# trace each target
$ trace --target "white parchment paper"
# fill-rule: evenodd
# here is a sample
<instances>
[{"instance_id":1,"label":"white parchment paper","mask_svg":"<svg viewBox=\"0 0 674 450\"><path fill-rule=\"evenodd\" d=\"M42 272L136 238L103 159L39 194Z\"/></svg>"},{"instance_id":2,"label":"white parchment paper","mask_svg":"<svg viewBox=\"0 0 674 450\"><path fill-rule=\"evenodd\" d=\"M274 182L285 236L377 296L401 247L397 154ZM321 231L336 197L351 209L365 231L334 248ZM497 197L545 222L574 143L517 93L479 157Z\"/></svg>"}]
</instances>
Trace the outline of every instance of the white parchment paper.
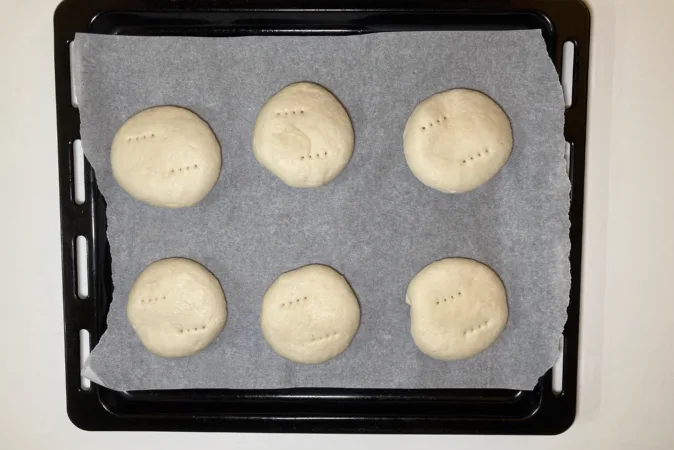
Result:
<instances>
[{"instance_id":1,"label":"white parchment paper","mask_svg":"<svg viewBox=\"0 0 674 450\"><path fill-rule=\"evenodd\" d=\"M108 328L87 362L87 372L106 386L119 390L206 388L358 387L363 388L498 388L531 389L556 359L569 296L569 181L565 170L563 130L564 108L561 86L539 30L519 31L449 31L392 33L331 37L322 36L209 38L76 35L74 58L84 154L95 169L98 187L106 199L114 294L108 317ZM210 124L222 145L223 171L213 191L197 206L179 210L155 208L131 199L113 180L109 159L110 140L125 120L142 109L159 105L176 105L192 109ZM437 92L461 86L481 90L496 100L511 118L515 146L509 162L495 178L475 191L457 195L442 194L424 186L409 171L402 152L402 132L408 116L419 101ZM428 263L451 255L473 258L493 267L506 284L510 314L506 329L494 345L471 360L438 362L420 353L409 334L409 309L404 301L407 284ZM250 144L256 115L267 99L289 83L305 80L320 83L332 91L346 107L355 126L356 150L344 172L329 185L315 189L290 189L255 161ZM167 360L145 350L128 323L124 306L132 283L145 266L158 259L176 256L191 258L208 267L220 280L228 300L228 320L223 332L207 349L193 357ZM362 311L361 326L350 348L327 363L312 366L295 364L281 358L268 347L259 329L259 312L263 293L280 273L311 263L329 264L345 276L359 298Z\"/></svg>"}]
</instances>

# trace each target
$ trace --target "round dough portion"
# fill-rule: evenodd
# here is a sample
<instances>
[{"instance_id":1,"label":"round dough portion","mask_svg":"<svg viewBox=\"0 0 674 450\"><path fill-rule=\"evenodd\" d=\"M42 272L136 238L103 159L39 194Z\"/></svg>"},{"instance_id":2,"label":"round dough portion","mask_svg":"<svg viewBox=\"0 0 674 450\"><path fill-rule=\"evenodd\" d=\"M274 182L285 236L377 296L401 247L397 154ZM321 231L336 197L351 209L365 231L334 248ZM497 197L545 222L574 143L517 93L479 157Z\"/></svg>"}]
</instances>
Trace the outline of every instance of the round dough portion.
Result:
<instances>
[{"instance_id":1,"label":"round dough portion","mask_svg":"<svg viewBox=\"0 0 674 450\"><path fill-rule=\"evenodd\" d=\"M270 286L263 299L261 313L261 328L266 341L280 355L296 363L315 364L324 362L342 353L350 344L358 328L360 319L360 310L358 302L350 286L340 274L330 267L313 264L283 274Z\"/></svg>"},{"instance_id":2,"label":"round dough portion","mask_svg":"<svg viewBox=\"0 0 674 450\"><path fill-rule=\"evenodd\" d=\"M111 148L111 163L113 175L120 186L134 198L154 206L176 208L192 206L204 198L214 186L219 176L221 167L221 153L219 143L207 123L194 113L186 109L172 106L160 106L144 110L131 117L120 128L114 137Z\"/></svg>"},{"instance_id":3,"label":"round dough portion","mask_svg":"<svg viewBox=\"0 0 674 450\"><path fill-rule=\"evenodd\" d=\"M157 261L151 264L142 272L133 285L128 298L127 313L130 324L146 348L157 355L170 358L190 356L196 354L207 346L216 338L223 328L226 320L226 300L222 289L216 277L200 264L192 260L181 258L170 258Z\"/></svg>"},{"instance_id":4,"label":"round dough portion","mask_svg":"<svg viewBox=\"0 0 674 450\"><path fill-rule=\"evenodd\" d=\"M510 121L502 108L489 97L481 92L467 89L455 89L436 94L422 101L414 110L408 120L403 135L404 152L408 165L413 173L422 183L441 192L452 193L470 191L487 182L505 165L512 151L513 139Z\"/></svg>"},{"instance_id":5,"label":"round dough portion","mask_svg":"<svg viewBox=\"0 0 674 450\"><path fill-rule=\"evenodd\" d=\"M449 258L434 262L424 268L413 278L408 287L406 301L411 307L411 333L415 343L422 352L435 359L442 360L458 360L472 357L489 347L498 337L506 326L508 311L505 288L500 278L491 268L474 260L461 258Z\"/></svg>"},{"instance_id":6,"label":"round dough portion","mask_svg":"<svg viewBox=\"0 0 674 450\"><path fill-rule=\"evenodd\" d=\"M255 157L263 166L290 186L300 188L317 187L327 184L340 174L347 164L353 152L354 144L354 134L350 118L341 103L326 89L316 84L304 82L289 85L270 98L261 110L256 121L253 138L253 148Z\"/></svg>"}]
</instances>

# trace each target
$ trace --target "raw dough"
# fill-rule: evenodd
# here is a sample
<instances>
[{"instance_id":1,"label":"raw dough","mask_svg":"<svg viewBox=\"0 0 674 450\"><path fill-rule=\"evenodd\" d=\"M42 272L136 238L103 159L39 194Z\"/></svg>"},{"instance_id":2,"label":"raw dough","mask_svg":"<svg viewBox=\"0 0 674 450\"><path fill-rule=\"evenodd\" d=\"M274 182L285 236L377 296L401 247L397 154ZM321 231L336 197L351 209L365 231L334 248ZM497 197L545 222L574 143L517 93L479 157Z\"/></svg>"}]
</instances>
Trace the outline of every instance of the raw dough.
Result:
<instances>
[{"instance_id":1,"label":"raw dough","mask_svg":"<svg viewBox=\"0 0 674 450\"><path fill-rule=\"evenodd\" d=\"M354 134L350 119L345 109L331 93L322 87L312 83L302 82L289 85L270 98L259 113L255 126L253 138L253 148L256 159L266 168L290 186L303 188L322 186L334 179L346 166L353 152L354 142Z\"/></svg>"},{"instance_id":2,"label":"raw dough","mask_svg":"<svg viewBox=\"0 0 674 450\"><path fill-rule=\"evenodd\" d=\"M508 316L508 311L505 288L499 277L491 268L474 260L461 258L449 258L434 262L424 268L413 278L408 287L406 301L411 307L411 333L416 344L422 352L433 358L441 360L455 360L469 358L483 351L493 343L505 328Z\"/></svg>"},{"instance_id":3,"label":"raw dough","mask_svg":"<svg viewBox=\"0 0 674 450\"><path fill-rule=\"evenodd\" d=\"M221 167L221 154L218 142L210 127L198 116L187 109L171 106L161 106L143 110L126 121L117 132L111 145L111 160L112 172L119 185L134 198L154 206L180 208L194 205L207 195L215 184L219 176Z\"/></svg>"},{"instance_id":4,"label":"raw dough","mask_svg":"<svg viewBox=\"0 0 674 450\"><path fill-rule=\"evenodd\" d=\"M360 310L358 302L350 286L342 276L330 267L313 264L283 274L270 286L263 299L261 314L261 328L266 341L280 355L294 362L310 364L322 363L342 353L350 344L358 328L360 319Z\"/></svg>"},{"instance_id":5,"label":"raw dough","mask_svg":"<svg viewBox=\"0 0 674 450\"><path fill-rule=\"evenodd\" d=\"M513 142L511 126L508 117L498 104L482 92L466 89L455 89L436 94L421 102L414 110L408 120L403 135L404 154L411 171L425 185L445 193L453 193L469 191L487 182L505 165L511 153Z\"/></svg>"},{"instance_id":6,"label":"raw dough","mask_svg":"<svg viewBox=\"0 0 674 450\"><path fill-rule=\"evenodd\" d=\"M131 325L147 349L162 357L181 357L193 355L202 350L216 338L223 328L226 320L226 300L222 289L217 279L206 268L194 261L182 258L170 258L157 261L151 264L142 272L133 285L128 298L127 313Z\"/></svg>"}]
</instances>

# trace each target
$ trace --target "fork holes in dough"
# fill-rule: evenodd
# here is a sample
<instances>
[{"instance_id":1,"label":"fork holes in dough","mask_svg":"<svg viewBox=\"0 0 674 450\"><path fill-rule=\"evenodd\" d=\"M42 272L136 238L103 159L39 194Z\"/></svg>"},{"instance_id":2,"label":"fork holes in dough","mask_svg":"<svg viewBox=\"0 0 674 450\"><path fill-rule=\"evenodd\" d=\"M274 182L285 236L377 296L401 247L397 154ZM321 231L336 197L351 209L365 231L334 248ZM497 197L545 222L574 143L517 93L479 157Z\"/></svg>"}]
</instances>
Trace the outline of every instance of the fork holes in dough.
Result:
<instances>
[{"instance_id":1,"label":"fork holes in dough","mask_svg":"<svg viewBox=\"0 0 674 450\"><path fill-rule=\"evenodd\" d=\"M258 115L253 134L253 151L256 158L264 167L290 186L302 188L317 187L328 183L341 173L352 155L354 140L352 123L345 109L331 93L321 86L308 82L300 82L287 86L273 96L267 101ZM279 124L275 114L284 110L283 123ZM331 157L313 165L313 160L320 160L327 156L326 151ZM302 164L288 164L288 159L302 162ZM312 164L304 164L308 159Z\"/></svg>"},{"instance_id":2,"label":"fork holes in dough","mask_svg":"<svg viewBox=\"0 0 674 450\"><path fill-rule=\"evenodd\" d=\"M265 339L275 352L291 361L308 364L319 364L336 356L347 348L357 330L360 318L360 308L351 288L343 277L331 268L322 265L314 264L281 274L268 289L263 299L260 320L262 331ZM281 311L275 306L280 299L296 304L311 299L304 307Z\"/></svg>"},{"instance_id":3,"label":"fork holes in dough","mask_svg":"<svg viewBox=\"0 0 674 450\"><path fill-rule=\"evenodd\" d=\"M403 136L403 145L406 161L413 174L425 185L445 193L458 193L472 190L485 183L495 176L506 163L512 150L512 131L510 121L500 106L485 94L467 89L455 89L436 94L424 100L415 107L407 122ZM484 148L491 148L488 153Z\"/></svg>"},{"instance_id":4,"label":"fork holes in dough","mask_svg":"<svg viewBox=\"0 0 674 450\"><path fill-rule=\"evenodd\" d=\"M411 333L417 347L427 355L440 360L453 360L469 358L483 351L495 341L506 326L508 313L505 287L496 273L486 265L473 260L462 258L448 258L430 264L417 273L408 286L406 298L410 306ZM428 297L439 290L455 292L454 297L459 299L454 302L446 301L445 307L435 310L445 299L450 300L453 295L429 301ZM467 292L465 284L459 291L457 284L468 282L472 282Z\"/></svg>"},{"instance_id":5,"label":"fork holes in dough","mask_svg":"<svg viewBox=\"0 0 674 450\"><path fill-rule=\"evenodd\" d=\"M129 322L142 343L152 353L168 358L189 356L199 352L215 339L222 329L226 319L226 303L222 289L217 279L205 268L196 262L182 258L169 258L154 262L144 269L134 283L129 294L127 309L127 315ZM180 295L165 295L158 292L172 292L179 288ZM145 295L153 291L157 293L152 297Z\"/></svg>"}]
</instances>

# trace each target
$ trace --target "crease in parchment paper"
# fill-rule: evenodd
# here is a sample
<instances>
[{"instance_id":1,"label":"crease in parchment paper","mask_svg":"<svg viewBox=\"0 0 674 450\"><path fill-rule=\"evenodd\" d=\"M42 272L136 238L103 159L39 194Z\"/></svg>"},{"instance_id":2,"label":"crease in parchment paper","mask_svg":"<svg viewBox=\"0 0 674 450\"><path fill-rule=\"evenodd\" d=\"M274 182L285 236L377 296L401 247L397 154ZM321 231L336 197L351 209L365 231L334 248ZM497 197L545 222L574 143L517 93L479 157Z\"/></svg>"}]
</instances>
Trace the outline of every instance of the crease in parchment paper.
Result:
<instances>
[{"instance_id":1,"label":"crease in parchment paper","mask_svg":"<svg viewBox=\"0 0 674 450\"><path fill-rule=\"evenodd\" d=\"M106 202L114 291L107 320L108 328L86 362L86 370L115 390L222 388L356 387L361 388L495 388L532 389L541 375L555 362L569 298L569 182L564 162L564 104L559 81L539 30L517 31L453 31L386 33L351 36L289 36L214 38L76 35L74 56L83 148ZM192 109L210 124L222 146L222 173L212 192L196 206L179 210L156 208L131 199L113 180L109 158L111 139L125 120L142 109L159 105L176 105ZM420 101L437 92L464 86L486 92L502 106L513 124L514 148L509 162L491 181L471 192L455 195L442 194L421 184L407 168L402 149L402 133L409 114ZM507 327L495 344L472 359L453 362L436 361L419 352L411 339L406 287L414 275L431 261L454 256L470 257L489 265L500 275L507 289L509 312ZM329 185L314 189L290 189L256 162L250 145L257 112L269 97L290 83L304 80L319 83L331 90L347 108L357 137L353 157L344 171ZM183 359L165 359L147 352L131 329L125 314L126 300L132 283L145 266L158 259L177 256L192 258L209 268L219 279L227 297L228 319L222 334L200 354ZM360 328L348 350L322 365L293 364L274 353L264 340L258 323L262 296L280 273L311 263L328 264L345 276L358 296L362 311Z\"/></svg>"}]
</instances>

